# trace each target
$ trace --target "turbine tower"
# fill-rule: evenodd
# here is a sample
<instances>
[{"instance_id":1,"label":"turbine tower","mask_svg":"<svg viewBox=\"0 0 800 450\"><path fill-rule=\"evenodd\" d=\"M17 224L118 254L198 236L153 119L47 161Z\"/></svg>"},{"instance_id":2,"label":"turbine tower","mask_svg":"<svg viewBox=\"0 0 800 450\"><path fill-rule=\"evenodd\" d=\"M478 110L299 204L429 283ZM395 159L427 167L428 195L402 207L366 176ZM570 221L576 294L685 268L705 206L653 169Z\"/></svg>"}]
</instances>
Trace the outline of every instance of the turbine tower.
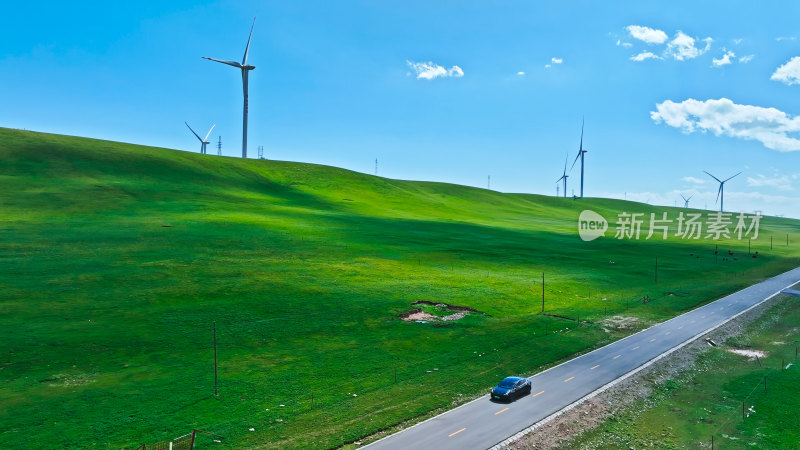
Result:
<instances>
[{"instance_id":1,"label":"turbine tower","mask_svg":"<svg viewBox=\"0 0 800 450\"><path fill-rule=\"evenodd\" d=\"M720 212L723 212L724 192L724 183L737 176L743 172L740 172L728 178L723 181L714 176L705 170L704 172L716 180L720 183L720 187L719 187L717 199L720 203Z\"/></svg>"},{"instance_id":2,"label":"turbine tower","mask_svg":"<svg viewBox=\"0 0 800 450\"><path fill-rule=\"evenodd\" d=\"M581 136L579 150L578 154L570 170L572 169L579 158L580 158L581 162L581 174L580 193L580 197L583 198L584 173L584 156L587 151L582 147L583 134L584 126L584 122L582 118L582 123Z\"/></svg>"},{"instance_id":3,"label":"turbine tower","mask_svg":"<svg viewBox=\"0 0 800 450\"><path fill-rule=\"evenodd\" d=\"M684 201L684 208L688 208L690 199L692 198L694 194L690 195L688 198L686 197L682 194L680 194Z\"/></svg>"},{"instance_id":4,"label":"turbine tower","mask_svg":"<svg viewBox=\"0 0 800 450\"><path fill-rule=\"evenodd\" d=\"M565 162L564 171L562 175L556 182L557 183L563 179L563 195L565 199L567 195L567 178L570 176L566 174L566 170L568 161L568 154L566 158L565 157Z\"/></svg>"},{"instance_id":5,"label":"turbine tower","mask_svg":"<svg viewBox=\"0 0 800 450\"><path fill-rule=\"evenodd\" d=\"M190 130L197 138L201 143L201 149L200 153L202 154L206 154L206 147L208 143L209 145L209 141L207 141L208 137L215 126L215 124L211 127L205 137L206 138L200 138L200 136L189 126L187 122L185 122L186 125Z\"/></svg>"},{"instance_id":6,"label":"turbine tower","mask_svg":"<svg viewBox=\"0 0 800 450\"><path fill-rule=\"evenodd\" d=\"M255 22L255 17L251 28L247 43L242 62L241 63L234 61L222 60L206 57L202 57L205 59L222 63L241 69L243 88L243 129L242 152L242 158L247 158L247 137L248 115L248 77L249 71L255 69L255 66L247 65L247 61L250 43Z\"/></svg>"}]
</instances>

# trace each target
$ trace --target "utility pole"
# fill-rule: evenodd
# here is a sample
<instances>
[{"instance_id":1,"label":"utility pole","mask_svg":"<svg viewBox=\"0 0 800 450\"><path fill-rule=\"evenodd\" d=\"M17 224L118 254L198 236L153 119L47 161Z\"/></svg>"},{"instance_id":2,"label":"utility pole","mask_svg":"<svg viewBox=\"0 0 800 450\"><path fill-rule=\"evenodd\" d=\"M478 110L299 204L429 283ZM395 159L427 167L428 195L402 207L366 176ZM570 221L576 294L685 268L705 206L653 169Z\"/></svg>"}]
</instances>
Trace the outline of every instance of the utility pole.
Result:
<instances>
[{"instance_id":1,"label":"utility pole","mask_svg":"<svg viewBox=\"0 0 800 450\"><path fill-rule=\"evenodd\" d=\"M544 313L545 303L545 274L543 271L542 276L542 307L541 312Z\"/></svg>"},{"instance_id":2,"label":"utility pole","mask_svg":"<svg viewBox=\"0 0 800 450\"><path fill-rule=\"evenodd\" d=\"M487 180L487 189L491 189L491 177L492 176L488 175ZM787 243L788 241L788 236L787 238Z\"/></svg>"},{"instance_id":3,"label":"utility pole","mask_svg":"<svg viewBox=\"0 0 800 450\"><path fill-rule=\"evenodd\" d=\"M216 322L214 322L213 329L213 334L214 356L214 395L218 397L218 391L217 358L217 352L216 329Z\"/></svg>"},{"instance_id":4,"label":"utility pole","mask_svg":"<svg viewBox=\"0 0 800 450\"><path fill-rule=\"evenodd\" d=\"M220 135L218 140L217 147L218 151L217 155L220 156L222 155L221 148L222 150L222 144L221 137Z\"/></svg>"},{"instance_id":5,"label":"utility pole","mask_svg":"<svg viewBox=\"0 0 800 450\"><path fill-rule=\"evenodd\" d=\"M657 285L658 281L658 259L656 256L655 261L655 282Z\"/></svg>"},{"instance_id":6,"label":"utility pole","mask_svg":"<svg viewBox=\"0 0 800 450\"><path fill-rule=\"evenodd\" d=\"M375 176L379 175L378 174L378 160L376 157L375 162Z\"/></svg>"}]
</instances>

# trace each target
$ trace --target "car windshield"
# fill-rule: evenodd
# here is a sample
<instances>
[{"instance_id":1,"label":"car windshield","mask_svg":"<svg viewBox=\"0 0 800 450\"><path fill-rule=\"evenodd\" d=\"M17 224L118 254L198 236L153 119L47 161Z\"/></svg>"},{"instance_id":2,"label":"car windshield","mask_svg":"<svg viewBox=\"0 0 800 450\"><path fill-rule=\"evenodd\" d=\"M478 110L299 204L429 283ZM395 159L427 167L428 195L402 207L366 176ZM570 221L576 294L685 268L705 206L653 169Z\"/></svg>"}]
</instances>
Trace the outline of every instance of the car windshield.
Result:
<instances>
[{"instance_id":1,"label":"car windshield","mask_svg":"<svg viewBox=\"0 0 800 450\"><path fill-rule=\"evenodd\" d=\"M500 382L501 383L497 386L503 388L510 388L514 386L514 384L519 380L515 378L507 378Z\"/></svg>"}]
</instances>

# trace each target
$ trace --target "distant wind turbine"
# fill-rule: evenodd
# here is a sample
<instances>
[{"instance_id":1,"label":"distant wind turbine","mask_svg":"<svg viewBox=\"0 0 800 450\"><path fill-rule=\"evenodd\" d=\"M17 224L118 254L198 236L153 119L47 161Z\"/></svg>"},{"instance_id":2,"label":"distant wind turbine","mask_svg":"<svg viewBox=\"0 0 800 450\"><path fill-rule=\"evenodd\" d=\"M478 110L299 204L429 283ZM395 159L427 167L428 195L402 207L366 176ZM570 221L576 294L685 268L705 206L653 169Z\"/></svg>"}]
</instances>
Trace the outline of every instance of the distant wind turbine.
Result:
<instances>
[{"instance_id":1,"label":"distant wind turbine","mask_svg":"<svg viewBox=\"0 0 800 450\"><path fill-rule=\"evenodd\" d=\"M568 153L565 159L565 163L564 170L562 176L555 182L557 183L563 180L563 193L565 199L567 195L567 177L568 179L569 175L567 175L566 170L568 162Z\"/></svg>"},{"instance_id":2,"label":"distant wind turbine","mask_svg":"<svg viewBox=\"0 0 800 450\"><path fill-rule=\"evenodd\" d=\"M208 143L209 145L209 141L207 141L208 137L215 126L215 124L211 127L205 137L206 138L200 138L200 136L189 126L187 122L185 122L186 125L190 130L197 138L201 143L201 154L206 154L206 147Z\"/></svg>"},{"instance_id":3,"label":"distant wind turbine","mask_svg":"<svg viewBox=\"0 0 800 450\"><path fill-rule=\"evenodd\" d=\"M688 208L690 199L692 198L694 194L690 195L688 198L686 197L682 194L680 194L684 201L684 208Z\"/></svg>"},{"instance_id":4,"label":"distant wind turbine","mask_svg":"<svg viewBox=\"0 0 800 450\"><path fill-rule=\"evenodd\" d=\"M247 65L247 61L250 43L255 22L255 17L251 28L247 43L242 62L240 63L234 61L222 60L206 57L202 57L205 59L218 62L239 68L241 70L243 86L243 96L244 100L243 105L243 129L242 152L242 158L247 158L247 137L248 115L248 75L249 71L255 69L255 66Z\"/></svg>"},{"instance_id":5,"label":"distant wind turbine","mask_svg":"<svg viewBox=\"0 0 800 450\"><path fill-rule=\"evenodd\" d=\"M740 172L728 178L723 181L706 171L703 171L707 174L716 180L720 183L717 199L720 203L720 212L723 212L724 192L724 183L737 176L743 172Z\"/></svg>"},{"instance_id":6,"label":"distant wind turbine","mask_svg":"<svg viewBox=\"0 0 800 450\"><path fill-rule=\"evenodd\" d=\"M584 126L584 122L582 118L582 124L580 145L578 154L570 170L574 167L579 157L581 161L581 174L580 193L580 197L583 198L584 174L584 156L587 151L582 147L583 136Z\"/></svg>"}]
</instances>

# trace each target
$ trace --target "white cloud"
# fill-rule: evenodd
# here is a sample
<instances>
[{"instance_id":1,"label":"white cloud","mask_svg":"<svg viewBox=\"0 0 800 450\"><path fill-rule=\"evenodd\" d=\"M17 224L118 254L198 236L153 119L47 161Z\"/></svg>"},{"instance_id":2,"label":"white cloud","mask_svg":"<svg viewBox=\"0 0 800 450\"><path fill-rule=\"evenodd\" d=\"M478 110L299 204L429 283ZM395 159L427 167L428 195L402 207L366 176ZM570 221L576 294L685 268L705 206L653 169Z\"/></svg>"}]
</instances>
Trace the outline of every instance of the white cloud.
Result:
<instances>
[{"instance_id":1,"label":"white cloud","mask_svg":"<svg viewBox=\"0 0 800 450\"><path fill-rule=\"evenodd\" d=\"M618 39L616 42L617 47L618 46L627 47L631 47L632 45L632 44L628 42L624 42Z\"/></svg>"},{"instance_id":2,"label":"white cloud","mask_svg":"<svg viewBox=\"0 0 800 450\"><path fill-rule=\"evenodd\" d=\"M545 64L544 68L545 67L546 68L550 68L552 67L551 64Z\"/></svg>"},{"instance_id":3,"label":"white cloud","mask_svg":"<svg viewBox=\"0 0 800 450\"><path fill-rule=\"evenodd\" d=\"M779 190L786 191L795 190L790 180L796 178L793 174L792 176L786 175L776 175L769 177L765 176L762 174L757 174L757 178L749 177L747 179L747 185L753 187L773 187Z\"/></svg>"},{"instance_id":4,"label":"white cloud","mask_svg":"<svg viewBox=\"0 0 800 450\"><path fill-rule=\"evenodd\" d=\"M741 38L735 38L731 40L735 45L739 45L744 40Z\"/></svg>"},{"instance_id":5,"label":"white cloud","mask_svg":"<svg viewBox=\"0 0 800 450\"><path fill-rule=\"evenodd\" d=\"M414 62L406 60L408 65L416 74L416 79L424 79L431 80L438 77L461 77L465 74L459 66L455 65L448 69L440 65L434 63L430 61L426 62Z\"/></svg>"},{"instance_id":6,"label":"white cloud","mask_svg":"<svg viewBox=\"0 0 800 450\"><path fill-rule=\"evenodd\" d=\"M672 127L681 129L684 133L703 132L711 132L718 136L723 135L748 140L757 140L770 149L785 152L800 150L800 139L788 136L792 133L800 133L800 117L792 117L778 109L736 104L727 98L721 98L717 100L711 99L704 101L689 99L679 103L668 100L656 105L657 111L651 111L651 118L657 123L664 123Z\"/></svg>"},{"instance_id":7,"label":"white cloud","mask_svg":"<svg viewBox=\"0 0 800 450\"><path fill-rule=\"evenodd\" d=\"M738 59L740 63L747 63L753 60L753 59L755 55L751 54L750 55L746 55L741 57Z\"/></svg>"},{"instance_id":8,"label":"white cloud","mask_svg":"<svg viewBox=\"0 0 800 450\"><path fill-rule=\"evenodd\" d=\"M525 72L523 71L519 71L518 70L517 75L522 76L526 75L525 74Z\"/></svg>"},{"instance_id":9,"label":"white cloud","mask_svg":"<svg viewBox=\"0 0 800 450\"><path fill-rule=\"evenodd\" d=\"M690 176L685 177L681 178L681 180L695 184L703 184L707 183L707 180L705 180Z\"/></svg>"},{"instance_id":10,"label":"white cloud","mask_svg":"<svg viewBox=\"0 0 800 450\"><path fill-rule=\"evenodd\" d=\"M787 62L778 68L772 75L770 79L775 81L779 81L789 85L800 84L800 57L797 56L792 58Z\"/></svg>"},{"instance_id":11,"label":"white cloud","mask_svg":"<svg viewBox=\"0 0 800 450\"><path fill-rule=\"evenodd\" d=\"M706 44L703 49L696 47L696 39L680 31L678 31L673 39L667 44L667 48L665 52L665 56L671 56L677 60L682 61L695 58L708 51L713 40L709 37L702 40Z\"/></svg>"},{"instance_id":12,"label":"white cloud","mask_svg":"<svg viewBox=\"0 0 800 450\"><path fill-rule=\"evenodd\" d=\"M782 36L776 38L776 41L782 41L786 40L793 41L797 39L797 37L795 36Z\"/></svg>"},{"instance_id":13,"label":"white cloud","mask_svg":"<svg viewBox=\"0 0 800 450\"><path fill-rule=\"evenodd\" d=\"M662 59L661 57L651 52L647 51L644 51L640 53L629 58L630 60L640 62L649 59Z\"/></svg>"},{"instance_id":14,"label":"white cloud","mask_svg":"<svg viewBox=\"0 0 800 450\"><path fill-rule=\"evenodd\" d=\"M632 38L651 44L662 44L667 40L668 36L664 31L643 26L635 25L630 25L626 28Z\"/></svg>"},{"instance_id":15,"label":"white cloud","mask_svg":"<svg viewBox=\"0 0 800 450\"><path fill-rule=\"evenodd\" d=\"M562 58L556 58L554 57L550 59L553 64L560 64L564 61L563 60Z\"/></svg>"},{"instance_id":16,"label":"white cloud","mask_svg":"<svg viewBox=\"0 0 800 450\"><path fill-rule=\"evenodd\" d=\"M712 58L713 67L720 67L731 64L732 62L731 58L735 57L735 53L729 50L728 49L722 57L718 59L716 58Z\"/></svg>"}]
</instances>

